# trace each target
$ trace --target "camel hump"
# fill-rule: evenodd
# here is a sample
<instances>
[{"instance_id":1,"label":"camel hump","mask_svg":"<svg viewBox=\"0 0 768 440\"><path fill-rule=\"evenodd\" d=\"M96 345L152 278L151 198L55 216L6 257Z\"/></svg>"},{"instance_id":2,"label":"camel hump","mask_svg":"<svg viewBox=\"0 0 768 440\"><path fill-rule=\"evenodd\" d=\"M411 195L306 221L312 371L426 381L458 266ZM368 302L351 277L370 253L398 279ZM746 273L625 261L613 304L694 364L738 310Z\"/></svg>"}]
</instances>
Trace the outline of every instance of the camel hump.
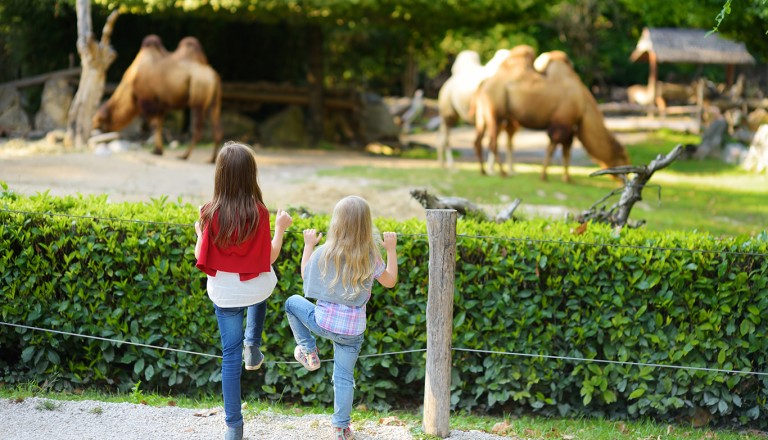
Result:
<instances>
[{"instance_id":1,"label":"camel hump","mask_svg":"<svg viewBox=\"0 0 768 440\"><path fill-rule=\"evenodd\" d=\"M142 41L141 48L140 50L149 49L157 51L166 55L168 52L159 36L154 34L150 34L145 37Z\"/></svg>"},{"instance_id":2,"label":"camel hump","mask_svg":"<svg viewBox=\"0 0 768 440\"><path fill-rule=\"evenodd\" d=\"M188 60L197 62L201 64L208 64L208 61L201 44L197 38L191 36L187 36L180 41L176 49L172 55L174 58Z\"/></svg>"},{"instance_id":3,"label":"camel hump","mask_svg":"<svg viewBox=\"0 0 768 440\"><path fill-rule=\"evenodd\" d=\"M482 67L479 54L475 51L469 50L464 50L459 53L456 58L452 66L451 71L451 75L457 75L469 70L476 68Z\"/></svg>"}]
</instances>

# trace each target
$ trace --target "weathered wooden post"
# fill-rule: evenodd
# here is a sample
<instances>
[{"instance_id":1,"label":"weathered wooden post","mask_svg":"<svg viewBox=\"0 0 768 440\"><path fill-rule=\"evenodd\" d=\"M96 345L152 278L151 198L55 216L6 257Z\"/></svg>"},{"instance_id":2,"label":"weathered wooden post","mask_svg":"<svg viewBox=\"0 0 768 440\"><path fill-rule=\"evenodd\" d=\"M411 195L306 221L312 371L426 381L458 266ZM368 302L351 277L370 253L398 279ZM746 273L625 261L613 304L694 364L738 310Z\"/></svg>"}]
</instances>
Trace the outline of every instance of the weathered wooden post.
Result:
<instances>
[{"instance_id":1,"label":"weathered wooden post","mask_svg":"<svg viewBox=\"0 0 768 440\"><path fill-rule=\"evenodd\" d=\"M457 211L452 209L427 209L426 213L429 248L429 279L426 315L427 325L427 353L424 403L423 428L426 434L446 438L449 434L450 394L452 359L452 340L453 306L456 252L456 233Z\"/></svg>"}]
</instances>

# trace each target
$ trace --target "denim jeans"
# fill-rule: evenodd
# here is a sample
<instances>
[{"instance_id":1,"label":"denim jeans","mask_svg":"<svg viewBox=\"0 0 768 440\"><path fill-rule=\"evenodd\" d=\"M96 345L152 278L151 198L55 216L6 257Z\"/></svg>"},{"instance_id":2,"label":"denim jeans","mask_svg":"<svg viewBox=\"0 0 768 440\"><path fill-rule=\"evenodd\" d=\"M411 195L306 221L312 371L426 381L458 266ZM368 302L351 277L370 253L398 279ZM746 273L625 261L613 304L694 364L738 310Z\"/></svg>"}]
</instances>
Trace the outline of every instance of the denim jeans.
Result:
<instances>
[{"instance_id":1,"label":"denim jeans","mask_svg":"<svg viewBox=\"0 0 768 440\"><path fill-rule=\"evenodd\" d=\"M248 307L246 315L246 326L244 336L244 345L253 346L260 349L262 342L262 338L266 312L266 301L264 301Z\"/></svg>"},{"instance_id":2,"label":"denim jeans","mask_svg":"<svg viewBox=\"0 0 768 440\"><path fill-rule=\"evenodd\" d=\"M316 349L316 341L312 333L332 341L334 349L334 365L332 378L334 390L334 411L331 421L333 426L344 428L349 425L354 393L354 369L364 338L364 334L352 336L333 333L323 329L316 324L315 317L315 305L304 297L300 295L292 295L285 303L286 314L296 342L306 350L310 351Z\"/></svg>"},{"instance_id":3,"label":"denim jeans","mask_svg":"<svg viewBox=\"0 0 768 440\"><path fill-rule=\"evenodd\" d=\"M213 304L220 332L223 359L221 372L222 378L222 391L224 403L226 426L231 427L237 427L243 425L243 419L241 409L241 385L240 381L242 370L242 354L244 338L243 322L244 318L244 311L248 309L249 325L251 316L254 315L254 328L259 327L258 342L261 343L261 329L263 329L263 319L257 320L259 306L266 311L266 305L264 301L256 305L248 307L221 308ZM250 312L256 309L256 313ZM252 338L256 339L253 333Z\"/></svg>"}]
</instances>

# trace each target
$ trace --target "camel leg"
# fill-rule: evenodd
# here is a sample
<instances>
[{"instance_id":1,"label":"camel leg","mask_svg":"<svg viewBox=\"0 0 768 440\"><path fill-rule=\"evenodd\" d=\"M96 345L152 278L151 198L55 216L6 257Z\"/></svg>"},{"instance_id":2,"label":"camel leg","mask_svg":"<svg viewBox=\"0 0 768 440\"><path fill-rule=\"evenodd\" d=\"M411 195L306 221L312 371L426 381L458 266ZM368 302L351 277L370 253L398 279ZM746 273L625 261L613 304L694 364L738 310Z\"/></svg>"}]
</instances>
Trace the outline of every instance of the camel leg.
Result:
<instances>
[{"instance_id":1,"label":"camel leg","mask_svg":"<svg viewBox=\"0 0 768 440\"><path fill-rule=\"evenodd\" d=\"M489 143L488 156L486 160L489 172L492 176L496 167L498 167L501 176L507 176L498 153L498 137L501 132L498 124L494 124L491 128L495 129L495 134L489 130Z\"/></svg>"},{"instance_id":2,"label":"camel leg","mask_svg":"<svg viewBox=\"0 0 768 440\"><path fill-rule=\"evenodd\" d=\"M497 124L496 129L496 141L492 150L495 161L495 165L498 167L500 176L504 177L506 174L504 167L499 154L498 153L498 138L501 132ZM490 154L489 157L490 160ZM505 129L506 131L506 126Z\"/></svg>"},{"instance_id":3,"label":"camel leg","mask_svg":"<svg viewBox=\"0 0 768 440\"><path fill-rule=\"evenodd\" d=\"M155 127L155 147L152 153L158 155L163 155L163 120L164 118L162 114L153 118L153 124Z\"/></svg>"},{"instance_id":4,"label":"camel leg","mask_svg":"<svg viewBox=\"0 0 768 440\"><path fill-rule=\"evenodd\" d=\"M190 143L186 151L178 159L187 160L196 145L199 141L202 133L203 118L202 117L202 108L196 107L191 109L192 123L192 138Z\"/></svg>"},{"instance_id":5,"label":"camel leg","mask_svg":"<svg viewBox=\"0 0 768 440\"><path fill-rule=\"evenodd\" d=\"M547 171L547 167L548 167L555 150L557 146L557 144L554 140L550 139L550 142L547 148L542 168L541 177L540 175L542 181L548 181Z\"/></svg>"},{"instance_id":6,"label":"camel leg","mask_svg":"<svg viewBox=\"0 0 768 440\"><path fill-rule=\"evenodd\" d=\"M437 147L438 162L441 167L453 168L453 158L450 150L449 139L449 134L450 128L448 122L441 118L441 123L439 127Z\"/></svg>"},{"instance_id":7,"label":"camel leg","mask_svg":"<svg viewBox=\"0 0 768 440\"><path fill-rule=\"evenodd\" d=\"M571 138L570 141L563 142L562 147L564 173L562 178L564 183L570 183L571 179L569 173L569 166L571 154L571 150L573 138Z\"/></svg>"},{"instance_id":8,"label":"camel leg","mask_svg":"<svg viewBox=\"0 0 768 440\"><path fill-rule=\"evenodd\" d=\"M482 155L482 141L486 131L486 126L478 124L476 127L476 135L474 145L475 152L480 166L480 171L482 175L486 175L483 162Z\"/></svg>"},{"instance_id":9,"label":"camel leg","mask_svg":"<svg viewBox=\"0 0 768 440\"><path fill-rule=\"evenodd\" d=\"M519 128L519 124L513 120L508 120L505 128L507 135L507 163L510 175L514 175L514 171L513 148L514 150L513 139L514 135Z\"/></svg>"},{"instance_id":10,"label":"camel leg","mask_svg":"<svg viewBox=\"0 0 768 440\"><path fill-rule=\"evenodd\" d=\"M503 177L505 173L498 157L498 147L499 125L497 119L489 116L487 119L487 132L489 137L488 144L488 159L490 171L492 174L494 163L499 165L500 173ZM479 155L482 150L482 145L480 145ZM482 159L481 162L480 160L482 170ZM484 170L482 174L485 174ZM477 158L481 159L480 156Z\"/></svg>"}]
</instances>

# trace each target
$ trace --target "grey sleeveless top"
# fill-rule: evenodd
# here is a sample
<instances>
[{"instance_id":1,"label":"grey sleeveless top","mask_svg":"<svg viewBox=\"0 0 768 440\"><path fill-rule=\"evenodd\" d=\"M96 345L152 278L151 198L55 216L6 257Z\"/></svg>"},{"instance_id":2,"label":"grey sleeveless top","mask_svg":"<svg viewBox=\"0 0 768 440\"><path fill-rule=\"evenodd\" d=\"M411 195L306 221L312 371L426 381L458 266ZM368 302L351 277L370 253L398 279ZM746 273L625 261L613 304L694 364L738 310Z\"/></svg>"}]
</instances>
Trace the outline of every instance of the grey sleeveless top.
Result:
<instances>
[{"instance_id":1,"label":"grey sleeveless top","mask_svg":"<svg viewBox=\"0 0 768 440\"><path fill-rule=\"evenodd\" d=\"M331 263L327 268L326 278L323 278L319 265L320 254L323 246L321 245L315 249L305 269L305 274L303 286L305 297L349 306L360 307L364 305L368 298L368 294L371 290L373 282L373 278L367 280L360 290L355 298L351 300L344 300L345 290L340 279L332 289L329 289L329 285L336 275L336 269Z\"/></svg>"}]
</instances>

